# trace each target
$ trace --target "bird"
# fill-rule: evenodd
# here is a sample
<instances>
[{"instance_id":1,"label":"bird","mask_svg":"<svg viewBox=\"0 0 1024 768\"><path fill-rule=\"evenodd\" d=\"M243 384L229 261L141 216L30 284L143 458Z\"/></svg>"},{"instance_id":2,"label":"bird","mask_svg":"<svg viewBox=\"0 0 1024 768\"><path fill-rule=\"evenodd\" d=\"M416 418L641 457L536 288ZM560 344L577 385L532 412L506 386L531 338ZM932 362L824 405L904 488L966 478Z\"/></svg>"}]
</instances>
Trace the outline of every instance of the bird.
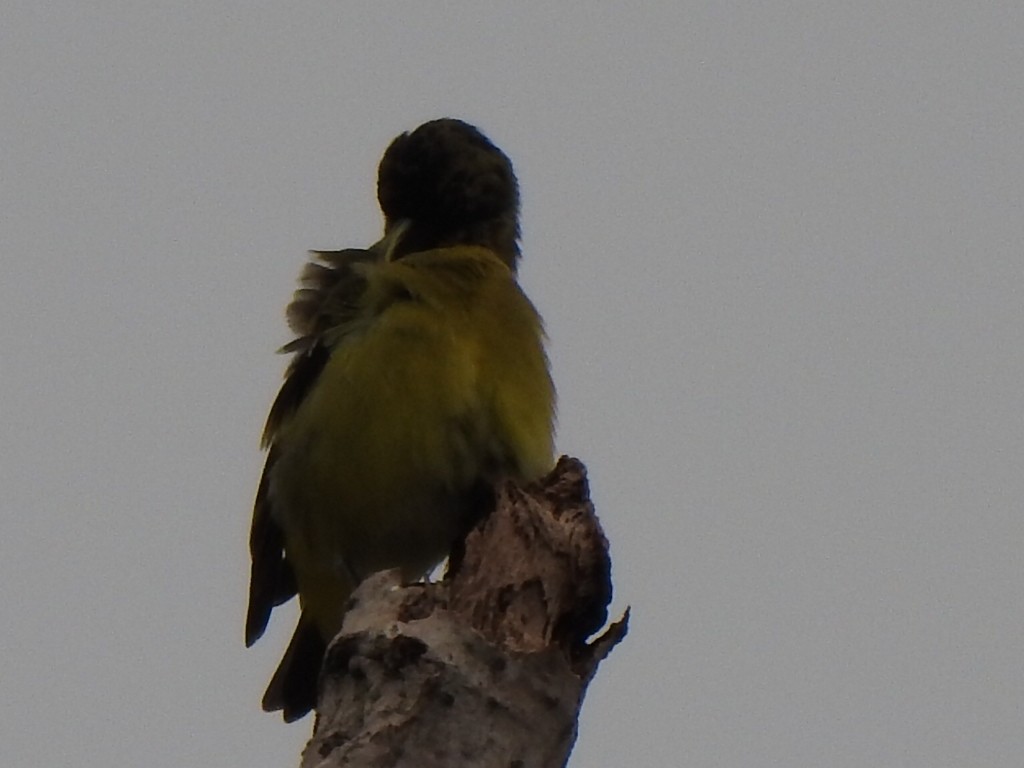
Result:
<instances>
[{"instance_id":1,"label":"bird","mask_svg":"<svg viewBox=\"0 0 1024 768\"><path fill-rule=\"evenodd\" d=\"M301 613L293 636L262 698L263 710L280 712L288 723L315 709L319 671L327 645L340 630L348 598L358 583L374 572L395 567L411 582L442 562L469 528L493 506L495 484L506 478L526 483L544 475L553 465L556 398L541 317L515 279L520 258L519 188L511 162L477 127L456 118L441 118L399 135L389 144L378 167L377 196L384 219L383 237L368 247L313 252L285 315L296 338L279 351L292 354L281 388L270 409L261 442L267 454L255 498L250 536L251 574L244 640L249 647L264 634L273 609L297 595Z\"/></svg>"}]
</instances>

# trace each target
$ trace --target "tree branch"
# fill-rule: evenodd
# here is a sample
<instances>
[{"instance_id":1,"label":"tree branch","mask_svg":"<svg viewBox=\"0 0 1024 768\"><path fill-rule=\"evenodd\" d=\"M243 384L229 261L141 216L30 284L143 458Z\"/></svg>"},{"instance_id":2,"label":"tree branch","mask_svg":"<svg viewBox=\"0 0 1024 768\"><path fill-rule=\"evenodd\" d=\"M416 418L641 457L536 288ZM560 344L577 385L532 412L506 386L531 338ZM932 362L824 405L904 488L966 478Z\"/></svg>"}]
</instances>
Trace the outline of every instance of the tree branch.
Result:
<instances>
[{"instance_id":1,"label":"tree branch","mask_svg":"<svg viewBox=\"0 0 1024 768\"><path fill-rule=\"evenodd\" d=\"M627 633L628 613L591 643L586 640L604 625L611 596L610 563L607 544L588 497L585 469L578 460L563 457L548 478L523 489L507 482L499 490L496 510L467 535L461 553L454 555L442 583L400 586L396 572L377 573L355 591L342 629L325 656L315 731L303 754L302 768L397 767L551 768L565 765L576 736L578 715L587 686L601 661Z\"/></svg>"}]
</instances>

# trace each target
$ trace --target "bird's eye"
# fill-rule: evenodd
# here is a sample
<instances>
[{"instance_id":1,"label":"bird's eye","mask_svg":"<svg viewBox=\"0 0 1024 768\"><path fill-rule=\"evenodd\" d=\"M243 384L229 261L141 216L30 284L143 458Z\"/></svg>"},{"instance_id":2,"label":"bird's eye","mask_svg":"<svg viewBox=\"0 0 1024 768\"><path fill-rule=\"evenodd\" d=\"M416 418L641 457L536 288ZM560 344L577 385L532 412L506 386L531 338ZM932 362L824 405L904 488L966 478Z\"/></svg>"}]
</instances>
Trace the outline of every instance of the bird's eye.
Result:
<instances>
[{"instance_id":1,"label":"bird's eye","mask_svg":"<svg viewBox=\"0 0 1024 768\"><path fill-rule=\"evenodd\" d=\"M416 297L404 286L398 286L394 289L393 296L393 300L398 301L415 301Z\"/></svg>"}]
</instances>

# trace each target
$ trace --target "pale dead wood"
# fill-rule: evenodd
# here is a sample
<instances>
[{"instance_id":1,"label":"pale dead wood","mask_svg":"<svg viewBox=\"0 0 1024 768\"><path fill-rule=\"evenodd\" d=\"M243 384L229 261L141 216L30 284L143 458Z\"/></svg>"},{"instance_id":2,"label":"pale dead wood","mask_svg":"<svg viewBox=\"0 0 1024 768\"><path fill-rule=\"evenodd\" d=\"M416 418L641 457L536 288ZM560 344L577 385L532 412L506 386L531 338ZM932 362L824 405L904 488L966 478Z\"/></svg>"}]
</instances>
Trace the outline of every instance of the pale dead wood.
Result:
<instances>
[{"instance_id":1,"label":"pale dead wood","mask_svg":"<svg viewBox=\"0 0 1024 768\"><path fill-rule=\"evenodd\" d=\"M565 765L576 736L578 714L588 684L600 662L626 634L628 614L591 642L586 641L604 625L611 596L610 563L606 541L588 497L585 469L576 459L563 458L547 479L523 489L507 482L500 488L496 510L469 534L441 583L401 586L394 571L368 578L354 594L344 625L325 657L315 731L303 755L302 768L379 767L551 768Z\"/></svg>"}]
</instances>

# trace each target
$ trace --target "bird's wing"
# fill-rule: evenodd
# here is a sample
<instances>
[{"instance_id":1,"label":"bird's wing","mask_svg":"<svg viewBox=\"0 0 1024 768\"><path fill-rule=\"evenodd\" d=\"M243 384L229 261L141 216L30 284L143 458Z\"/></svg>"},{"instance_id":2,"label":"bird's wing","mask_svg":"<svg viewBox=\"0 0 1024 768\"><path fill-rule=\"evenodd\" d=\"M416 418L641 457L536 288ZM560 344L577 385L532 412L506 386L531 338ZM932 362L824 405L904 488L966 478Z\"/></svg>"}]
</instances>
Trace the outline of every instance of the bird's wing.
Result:
<instances>
[{"instance_id":1,"label":"bird's wing","mask_svg":"<svg viewBox=\"0 0 1024 768\"><path fill-rule=\"evenodd\" d=\"M256 495L250 538L252 564L245 636L247 646L253 644L264 632L272 609L296 595L295 577L284 551L284 533L273 516L269 477L276 458L275 441L282 427L305 399L328 361L336 334L330 332L343 327L357 312L358 301L366 287L366 280L357 265L379 259L379 252L373 248L336 251L312 252L317 260L306 264L300 276L299 285L287 310L288 325L298 336L279 351L295 353L285 373L285 380L270 410L262 437L262 447L270 448Z\"/></svg>"},{"instance_id":2,"label":"bird's wing","mask_svg":"<svg viewBox=\"0 0 1024 768\"><path fill-rule=\"evenodd\" d=\"M286 311L288 325L298 336L279 350L283 353L295 353L285 374L285 381L270 410L262 438L263 447L270 446L281 426L305 398L329 358L331 345L338 335L329 332L345 326L357 313L359 299L366 287L366 279L357 265L375 261L380 257L378 251L373 248L310 252L318 259L305 265L299 279L299 285Z\"/></svg>"}]
</instances>

